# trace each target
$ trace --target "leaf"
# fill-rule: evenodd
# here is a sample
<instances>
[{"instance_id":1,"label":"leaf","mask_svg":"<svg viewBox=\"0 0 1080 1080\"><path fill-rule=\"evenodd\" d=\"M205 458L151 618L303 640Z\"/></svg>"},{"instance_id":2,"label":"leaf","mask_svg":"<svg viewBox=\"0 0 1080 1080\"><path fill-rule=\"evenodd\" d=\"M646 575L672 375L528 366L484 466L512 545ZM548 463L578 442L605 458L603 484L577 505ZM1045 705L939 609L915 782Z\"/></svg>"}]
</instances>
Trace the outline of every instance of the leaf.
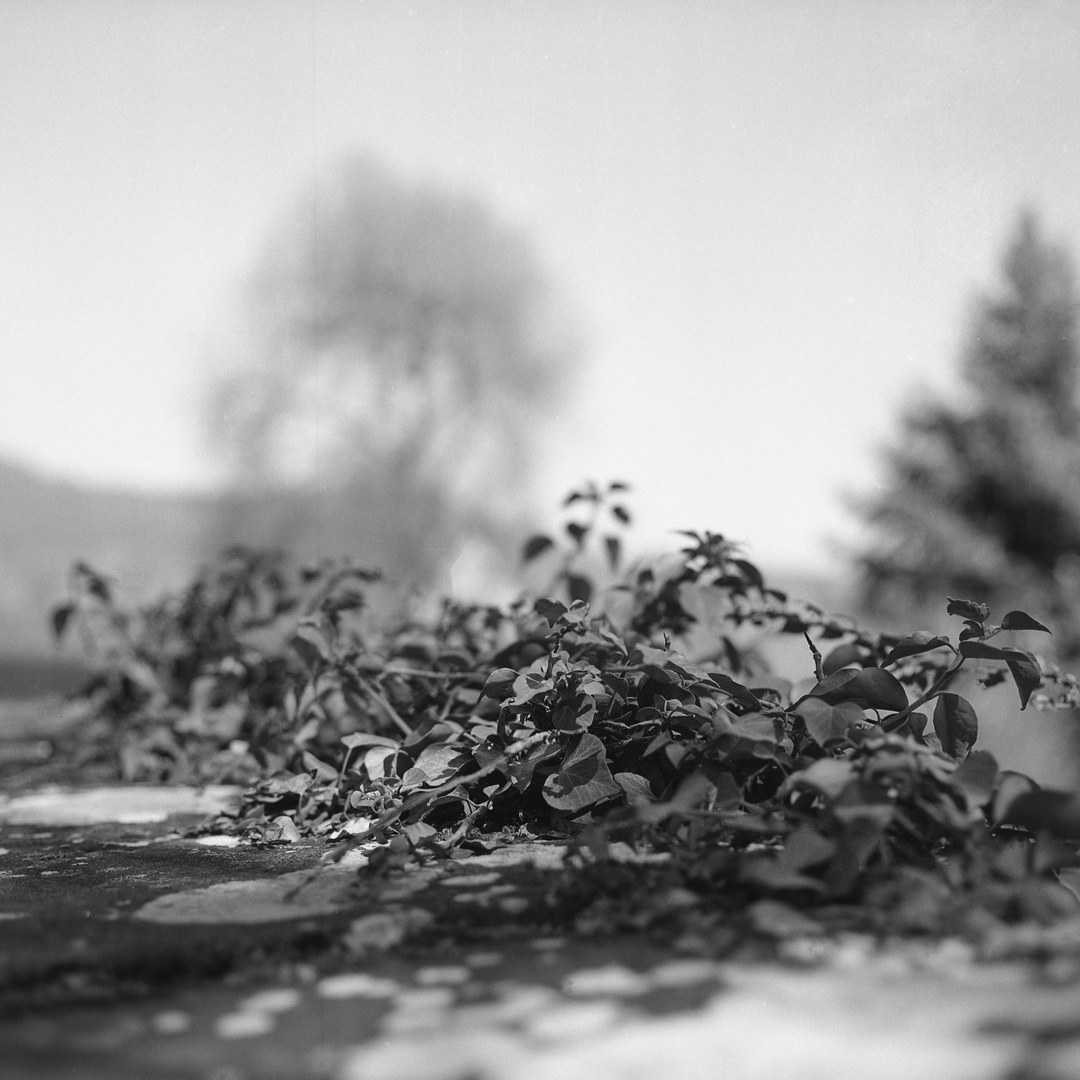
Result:
<instances>
[{"instance_id":1,"label":"leaf","mask_svg":"<svg viewBox=\"0 0 1080 1080\"><path fill-rule=\"evenodd\" d=\"M722 672L708 672L710 679L734 700L754 710L760 709L761 703L751 692L747 687Z\"/></svg>"},{"instance_id":2,"label":"leaf","mask_svg":"<svg viewBox=\"0 0 1080 1080\"><path fill-rule=\"evenodd\" d=\"M1042 673L1038 662L1032 654L1023 650L1007 647L997 647L981 641L968 641L960 643L959 649L962 656L969 658L999 660L1006 662L1017 687L1021 703L1021 710L1025 709L1032 693L1039 687L1042 681Z\"/></svg>"},{"instance_id":3,"label":"leaf","mask_svg":"<svg viewBox=\"0 0 1080 1080\"><path fill-rule=\"evenodd\" d=\"M543 787L543 798L549 805L558 810L570 813L577 813L602 800L621 794L623 789L615 782L605 759L605 746L598 737L586 733L567 754L558 771L547 778Z\"/></svg>"},{"instance_id":4,"label":"leaf","mask_svg":"<svg viewBox=\"0 0 1080 1080\"><path fill-rule=\"evenodd\" d=\"M289 843L294 843L300 840L300 834L296 825L292 819L284 814L273 819L272 824L277 827L280 831L277 839Z\"/></svg>"},{"instance_id":5,"label":"leaf","mask_svg":"<svg viewBox=\"0 0 1080 1080\"><path fill-rule=\"evenodd\" d=\"M935 729L944 751L954 758L964 758L976 741L978 733L978 719L975 710L967 700L955 693L941 693L937 698L933 720Z\"/></svg>"},{"instance_id":6,"label":"leaf","mask_svg":"<svg viewBox=\"0 0 1080 1080\"><path fill-rule=\"evenodd\" d=\"M445 744L436 744L425 747L416 759L414 766L424 771L432 782L441 782L450 778L458 772L472 758L460 746Z\"/></svg>"},{"instance_id":7,"label":"leaf","mask_svg":"<svg viewBox=\"0 0 1080 1080\"><path fill-rule=\"evenodd\" d=\"M853 701L843 701L836 705L830 704L818 697L807 697L797 705L794 711L805 723L807 730L814 742L823 748L827 748L834 743L846 739L848 729L853 723L863 720L863 712L861 707Z\"/></svg>"},{"instance_id":8,"label":"leaf","mask_svg":"<svg viewBox=\"0 0 1080 1080\"><path fill-rule=\"evenodd\" d=\"M626 795L629 802L644 801L650 803L655 802L655 796L647 780L638 774L627 772L615 773L613 779Z\"/></svg>"},{"instance_id":9,"label":"leaf","mask_svg":"<svg viewBox=\"0 0 1080 1080\"><path fill-rule=\"evenodd\" d=\"M1008 661L1008 666L1018 690L1021 703L1021 712L1025 709L1033 692L1041 685L1042 675L1039 665L1035 658L1029 653L1024 652L1022 656Z\"/></svg>"},{"instance_id":10,"label":"leaf","mask_svg":"<svg viewBox=\"0 0 1080 1080\"><path fill-rule=\"evenodd\" d=\"M1003 822L1020 826L1034 832L1046 832L1060 838L1071 839L1080 839L1080 796L1069 792L1037 789L1018 794L1011 802L1003 815Z\"/></svg>"},{"instance_id":11,"label":"leaf","mask_svg":"<svg viewBox=\"0 0 1080 1080\"><path fill-rule=\"evenodd\" d=\"M316 757L308 751L304 751L302 755L302 761L305 769L309 771L314 771L319 780L331 782L338 780L338 771Z\"/></svg>"},{"instance_id":12,"label":"leaf","mask_svg":"<svg viewBox=\"0 0 1080 1080\"><path fill-rule=\"evenodd\" d=\"M593 590L592 584L589 579L581 575L567 574L565 578L569 595L572 601L588 603L591 599Z\"/></svg>"},{"instance_id":13,"label":"leaf","mask_svg":"<svg viewBox=\"0 0 1080 1080\"><path fill-rule=\"evenodd\" d=\"M961 788L967 797L969 805L979 807L986 805L993 795L999 772L998 762L988 751L975 751L970 753L950 777L950 783Z\"/></svg>"},{"instance_id":14,"label":"leaf","mask_svg":"<svg viewBox=\"0 0 1080 1080\"><path fill-rule=\"evenodd\" d=\"M869 708L899 711L908 706L907 693L896 677L880 668L873 667L859 670L845 668L821 681L810 692L810 696L823 699L832 705L844 701L856 701Z\"/></svg>"},{"instance_id":15,"label":"leaf","mask_svg":"<svg viewBox=\"0 0 1080 1080\"><path fill-rule=\"evenodd\" d=\"M513 686L519 675L518 670L508 667L503 667L494 669L487 678L481 693L481 697L491 697L499 702L513 695Z\"/></svg>"},{"instance_id":16,"label":"leaf","mask_svg":"<svg viewBox=\"0 0 1080 1080\"><path fill-rule=\"evenodd\" d=\"M580 548L589 532L589 527L576 522L568 522L565 527L566 532L572 539L576 545Z\"/></svg>"},{"instance_id":17,"label":"leaf","mask_svg":"<svg viewBox=\"0 0 1080 1080\"><path fill-rule=\"evenodd\" d=\"M1010 652L1015 652L1019 650L1011 650L1006 647L999 647L980 640L968 640L960 643L959 650L961 656L971 659L988 659L1005 661L1010 659Z\"/></svg>"},{"instance_id":18,"label":"leaf","mask_svg":"<svg viewBox=\"0 0 1080 1080\"><path fill-rule=\"evenodd\" d=\"M62 638L69 621L75 612L75 606L72 604L64 604L54 608L51 617L53 633L58 640Z\"/></svg>"},{"instance_id":19,"label":"leaf","mask_svg":"<svg viewBox=\"0 0 1080 1080\"><path fill-rule=\"evenodd\" d=\"M987 605L976 602L948 597L947 613L951 615L958 615L966 619L970 619L981 624L989 618L990 610Z\"/></svg>"},{"instance_id":20,"label":"leaf","mask_svg":"<svg viewBox=\"0 0 1080 1080\"><path fill-rule=\"evenodd\" d=\"M735 558L731 560L734 565L737 566L751 586L760 589L764 587L764 582L761 573L755 565L744 559L739 558Z\"/></svg>"},{"instance_id":21,"label":"leaf","mask_svg":"<svg viewBox=\"0 0 1080 1080\"><path fill-rule=\"evenodd\" d=\"M314 624L301 624L296 630L289 644L308 668L316 668L329 661L330 655L327 643L320 630Z\"/></svg>"},{"instance_id":22,"label":"leaf","mask_svg":"<svg viewBox=\"0 0 1080 1080\"><path fill-rule=\"evenodd\" d=\"M631 515L625 507L617 504L610 507L612 515L624 525L629 525L631 521Z\"/></svg>"},{"instance_id":23,"label":"leaf","mask_svg":"<svg viewBox=\"0 0 1080 1080\"><path fill-rule=\"evenodd\" d=\"M368 750L363 759L363 766L370 780L382 779L387 773L387 762L391 760L397 752L396 748L377 746Z\"/></svg>"},{"instance_id":24,"label":"leaf","mask_svg":"<svg viewBox=\"0 0 1080 1080\"><path fill-rule=\"evenodd\" d=\"M538 534L531 537L524 545L522 555L522 561L526 563L536 558L545 551L553 547L554 543L551 537L543 534Z\"/></svg>"},{"instance_id":25,"label":"leaf","mask_svg":"<svg viewBox=\"0 0 1080 1080\"><path fill-rule=\"evenodd\" d=\"M527 672L517 676L513 686L513 694L509 704L516 705L522 705L554 689L554 682L535 672Z\"/></svg>"},{"instance_id":26,"label":"leaf","mask_svg":"<svg viewBox=\"0 0 1080 1080\"><path fill-rule=\"evenodd\" d=\"M901 659L945 646L950 644L948 638L922 631L918 631L901 639L890 651L883 661L882 666L887 666Z\"/></svg>"},{"instance_id":27,"label":"leaf","mask_svg":"<svg viewBox=\"0 0 1080 1080\"><path fill-rule=\"evenodd\" d=\"M797 770L790 775L779 790L778 795L783 798L793 790L807 788L832 799L836 799L856 776L853 764L848 761L832 758L821 758L805 768Z\"/></svg>"},{"instance_id":28,"label":"leaf","mask_svg":"<svg viewBox=\"0 0 1080 1080\"><path fill-rule=\"evenodd\" d=\"M388 737L362 732L357 732L342 736L341 741L344 746L351 750L359 746L381 746L398 748L399 741Z\"/></svg>"},{"instance_id":29,"label":"leaf","mask_svg":"<svg viewBox=\"0 0 1080 1080\"><path fill-rule=\"evenodd\" d=\"M554 627L561 617L569 610L566 605L556 599L544 597L539 599L535 602L534 609L537 613L547 620L550 627Z\"/></svg>"},{"instance_id":30,"label":"leaf","mask_svg":"<svg viewBox=\"0 0 1080 1080\"><path fill-rule=\"evenodd\" d=\"M1050 629L1023 611L1014 610L1007 613L1002 619L1001 626L1002 630L1030 630L1051 633Z\"/></svg>"},{"instance_id":31,"label":"leaf","mask_svg":"<svg viewBox=\"0 0 1080 1080\"><path fill-rule=\"evenodd\" d=\"M865 657L865 651L854 643L845 643L834 648L823 660L822 670L825 675L829 676L852 664L860 664Z\"/></svg>"},{"instance_id":32,"label":"leaf","mask_svg":"<svg viewBox=\"0 0 1080 1080\"><path fill-rule=\"evenodd\" d=\"M617 569L620 560L621 552L621 542L617 536L604 536L604 543L610 567L613 570Z\"/></svg>"},{"instance_id":33,"label":"leaf","mask_svg":"<svg viewBox=\"0 0 1080 1080\"><path fill-rule=\"evenodd\" d=\"M990 815L991 822L995 825L1001 824L1008 816L1012 804L1019 796L1038 789L1036 782L1026 775L1013 771L1006 770L1001 772Z\"/></svg>"}]
</instances>

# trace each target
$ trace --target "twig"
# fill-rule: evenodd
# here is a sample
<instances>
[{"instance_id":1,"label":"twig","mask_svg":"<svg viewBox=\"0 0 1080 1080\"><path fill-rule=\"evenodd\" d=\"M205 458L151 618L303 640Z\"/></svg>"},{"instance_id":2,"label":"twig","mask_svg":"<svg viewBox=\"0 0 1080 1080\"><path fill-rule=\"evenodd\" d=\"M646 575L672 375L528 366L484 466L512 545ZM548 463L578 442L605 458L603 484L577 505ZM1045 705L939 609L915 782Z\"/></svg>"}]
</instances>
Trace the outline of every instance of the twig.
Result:
<instances>
[{"instance_id":1,"label":"twig","mask_svg":"<svg viewBox=\"0 0 1080 1080\"><path fill-rule=\"evenodd\" d=\"M366 688L371 697L380 704L391 720L400 728L407 738L412 736L413 732L397 711L385 696L373 687L369 686Z\"/></svg>"},{"instance_id":2,"label":"twig","mask_svg":"<svg viewBox=\"0 0 1080 1080\"><path fill-rule=\"evenodd\" d=\"M819 683L824 680L824 675L822 665L822 655L809 635L805 630L803 635L810 649L814 661L816 678Z\"/></svg>"}]
</instances>

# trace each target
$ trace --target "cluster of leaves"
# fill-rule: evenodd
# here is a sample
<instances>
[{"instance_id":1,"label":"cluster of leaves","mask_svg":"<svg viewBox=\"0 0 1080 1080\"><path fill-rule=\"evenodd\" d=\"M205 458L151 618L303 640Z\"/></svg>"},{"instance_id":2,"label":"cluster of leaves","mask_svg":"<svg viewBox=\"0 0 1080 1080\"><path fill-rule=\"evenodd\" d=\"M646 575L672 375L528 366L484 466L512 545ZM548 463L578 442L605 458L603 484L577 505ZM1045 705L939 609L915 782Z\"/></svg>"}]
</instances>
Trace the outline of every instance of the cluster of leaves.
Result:
<instances>
[{"instance_id":1,"label":"cluster of leaves","mask_svg":"<svg viewBox=\"0 0 1080 1080\"><path fill-rule=\"evenodd\" d=\"M948 612L963 622L957 639L925 633L874 635L766 586L757 568L720 534L687 532L678 558L625 572L603 589L589 565L620 573L624 484L573 492L566 502L565 542L534 536L524 548L526 560L556 559L548 595L502 608L443 602L434 613L372 619L367 601L378 575L346 566L324 566L290 575L281 557L234 551L182 593L132 618L118 614L106 582L85 567L76 568L73 601L56 613L58 632L77 624L105 653L101 674L88 692L111 723L125 776L242 780L249 785L241 813L228 824L256 840L290 840L306 832L339 842L331 858L359 841L382 841L388 857L438 856L507 827L573 836L577 850L603 857L614 838L670 853L692 889L818 903L857 899L911 909L910 925L927 918L926 896L974 895L997 916L1051 918L1066 909L1053 872L1078 862L1072 841L1080 837L1080 798L1043 790L976 749L977 709L951 688L960 670L971 666L986 687L1011 678L1021 707L1075 707L1077 682L999 636L1047 629L1024 611L1010 611L996 624L981 603L950 598ZM806 678L792 682L766 671L757 646L776 635L796 635L807 643Z\"/></svg>"}]
</instances>

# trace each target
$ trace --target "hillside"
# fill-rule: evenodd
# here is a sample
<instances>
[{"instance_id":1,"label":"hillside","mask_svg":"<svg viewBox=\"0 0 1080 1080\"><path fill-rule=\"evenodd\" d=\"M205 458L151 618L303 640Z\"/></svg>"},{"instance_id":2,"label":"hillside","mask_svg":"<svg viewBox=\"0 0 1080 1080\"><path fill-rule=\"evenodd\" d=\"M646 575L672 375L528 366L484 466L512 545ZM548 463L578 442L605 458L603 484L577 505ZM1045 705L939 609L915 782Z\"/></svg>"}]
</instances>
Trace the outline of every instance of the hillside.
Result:
<instances>
[{"instance_id":1,"label":"hillside","mask_svg":"<svg viewBox=\"0 0 1080 1080\"><path fill-rule=\"evenodd\" d=\"M67 570L79 558L118 580L124 597L141 598L183 582L210 549L216 502L211 496L161 495L87 486L39 474L21 465L0 461L0 656L38 655L55 651L47 625L51 607L65 595Z\"/></svg>"}]
</instances>

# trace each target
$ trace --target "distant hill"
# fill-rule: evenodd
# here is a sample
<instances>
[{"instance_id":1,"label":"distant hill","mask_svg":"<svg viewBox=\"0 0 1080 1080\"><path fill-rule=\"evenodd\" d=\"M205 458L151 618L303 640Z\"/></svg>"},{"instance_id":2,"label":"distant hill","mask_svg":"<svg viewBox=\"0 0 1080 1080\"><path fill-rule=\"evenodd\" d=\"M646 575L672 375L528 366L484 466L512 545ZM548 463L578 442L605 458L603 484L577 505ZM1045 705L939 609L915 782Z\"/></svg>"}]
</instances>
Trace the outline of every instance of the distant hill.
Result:
<instances>
[{"instance_id":1,"label":"distant hill","mask_svg":"<svg viewBox=\"0 0 1080 1080\"><path fill-rule=\"evenodd\" d=\"M21 465L0 461L0 656L35 656L55 652L48 626L49 611L65 594L68 569L79 559L116 578L123 596L137 601L183 583L214 547L217 500L211 496L148 494L113 488L96 488L39 474Z\"/></svg>"}]
</instances>

